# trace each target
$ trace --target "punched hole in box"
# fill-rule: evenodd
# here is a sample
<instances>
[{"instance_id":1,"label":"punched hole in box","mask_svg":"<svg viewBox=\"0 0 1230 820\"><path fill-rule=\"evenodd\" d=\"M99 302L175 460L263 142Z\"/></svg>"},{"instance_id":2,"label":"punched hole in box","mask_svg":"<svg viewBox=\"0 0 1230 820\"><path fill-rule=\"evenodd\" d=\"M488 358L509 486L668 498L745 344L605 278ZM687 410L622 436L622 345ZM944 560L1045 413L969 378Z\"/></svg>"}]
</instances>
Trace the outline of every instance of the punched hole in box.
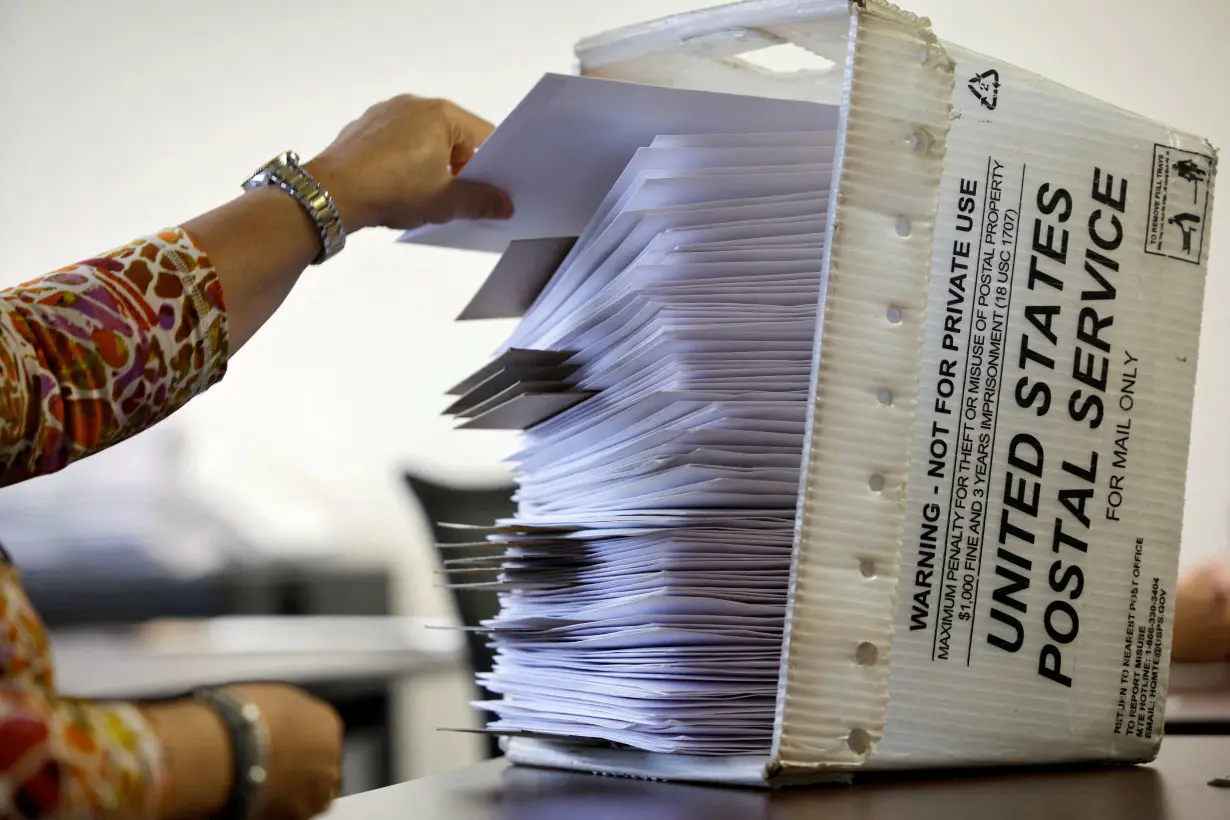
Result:
<instances>
[{"instance_id":1,"label":"punched hole in box","mask_svg":"<svg viewBox=\"0 0 1230 820\"><path fill-rule=\"evenodd\" d=\"M884 477L879 474L874 474L869 477L868 482L869 489L873 492L878 493L883 490L885 483Z\"/></svg>"},{"instance_id":2,"label":"punched hole in box","mask_svg":"<svg viewBox=\"0 0 1230 820\"><path fill-rule=\"evenodd\" d=\"M855 658L858 664L864 666L870 666L875 664L878 658L878 648L872 643L866 641L859 644L855 653Z\"/></svg>"},{"instance_id":3,"label":"punched hole in box","mask_svg":"<svg viewBox=\"0 0 1230 820\"><path fill-rule=\"evenodd\" d=\"M929 151L935 140L926 129L919 129L910 136L908 143L910 150L919 154L925 154Z\"/></svg>"},{"instance_id":4,"label":"punched hole in box","mask_svg":"<svg viewBox=\"0 0 1230 820\"><path fill-rule=\"evenodd\" d=\"M854 728L847 737L847 745L850 750L858 755L864 755L869 751L871 741L869 733L860 728Z\"/></svg>"}]
</instances>

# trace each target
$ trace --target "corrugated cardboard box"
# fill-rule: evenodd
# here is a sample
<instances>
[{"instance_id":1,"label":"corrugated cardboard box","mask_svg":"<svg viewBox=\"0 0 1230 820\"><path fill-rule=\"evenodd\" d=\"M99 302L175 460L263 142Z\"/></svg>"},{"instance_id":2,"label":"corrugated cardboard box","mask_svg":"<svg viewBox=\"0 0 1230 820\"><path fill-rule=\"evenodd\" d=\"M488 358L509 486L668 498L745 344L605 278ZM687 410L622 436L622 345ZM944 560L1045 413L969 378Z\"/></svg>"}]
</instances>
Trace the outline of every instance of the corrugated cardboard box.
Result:
<instances>
[{"instance_id":1,"label":"corrugated cardboard box","mask_svg":"<svg viewBox=\"0 0 1230 820\"><path fill-rule=\"evenodd\" d=\"M817 338L804 486L800 496L788 618L772 751L765 757L691 758L514 738L507 747L512 761L637 776L771 786L845 778L859 770L1152 759L1162 738L1171 623L1216 157L1210 144L935 37L926 21L878 0L753 0L600 35L577 46L581 72L595 77L842 104L837 179L829 214L822 330ZM834 70L780 76L739 60L738 54L786 42L831 60Z\"/></svg>"}]
</instances>

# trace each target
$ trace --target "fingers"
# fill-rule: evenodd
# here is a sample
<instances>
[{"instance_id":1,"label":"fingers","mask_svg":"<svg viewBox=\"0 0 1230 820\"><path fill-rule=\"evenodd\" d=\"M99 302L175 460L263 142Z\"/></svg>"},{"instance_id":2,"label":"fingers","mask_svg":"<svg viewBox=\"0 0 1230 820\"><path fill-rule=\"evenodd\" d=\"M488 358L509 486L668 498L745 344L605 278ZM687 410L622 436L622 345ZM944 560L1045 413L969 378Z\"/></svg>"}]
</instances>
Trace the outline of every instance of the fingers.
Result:
<instances>
[{"instance_id":1,"label":"fingers","mask_svg":"<svg viewBox=\"0 0 1230 820\"><path fill-rule=\"evenodd\" d=\"M477 220L482 219L492 219L505 220L511 218L514 210L512 202L506 194L498 189L484 184L460 180L453 180L448 184L440 195L432 202L427 215L430 222L439 224L461 219Z\"/></svg>"},{"instance_id":2,"label":"fingers","mask_svg":"<svg viewBox=\"0 0 1230 820\"><path fill-rule=\"evenodd\" d=\"M306 816L313 817L326 811L338 797L340 792L340 787L335 785L314 784L307 794L305 794L306 804L309 810Z\"/></svg>"},{"instance_id":3,"label":"fingers","mask_svg":"<svg viewBox=\"0 0 1230 820\"><path fill-rule=\"evenodd\" d=\"M474 156L476 152L476 147L468 145L455 145L452 149L452 153L450 159L450 171L454 176L460 173Z\"/></svg>"},{"instance_id":4,"label":"fingers","mask_svg":"<svg viewBox=\"0 0 1230 820\"><path fill-rule=\"evenodd\" d=\"M506 194L489 186L455 179L445 189L429 217L432 222L446 222L458 219L509 219L513 214L513 204ZM450 155L450 171L456 176L473 157L477 149L494 131L493 124L450 102L444 102L442 108L452 143Z\"/></svg>"},{"instance_id":5,"label":"fingers","mask_svg":"<svg viewBox=\"0 0 1230 820\"><path fill-rule=\"evenodd\" d=\"M485 120L454 104L445 102L442 107L443 114L449 129L450 137L454 146L472 149L470 153L484 142L494 130L494 126Z\"/></svg>"}]
</instances>

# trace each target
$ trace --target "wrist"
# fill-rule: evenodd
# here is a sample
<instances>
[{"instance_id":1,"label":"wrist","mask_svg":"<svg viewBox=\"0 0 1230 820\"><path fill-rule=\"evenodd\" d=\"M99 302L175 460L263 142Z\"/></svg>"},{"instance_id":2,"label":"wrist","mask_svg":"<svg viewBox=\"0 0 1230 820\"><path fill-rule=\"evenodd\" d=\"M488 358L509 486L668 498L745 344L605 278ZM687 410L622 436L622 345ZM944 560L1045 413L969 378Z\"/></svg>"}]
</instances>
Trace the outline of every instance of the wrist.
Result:
<instances>
[{"instance_id":1,"label":"wrist","mask_svg":"<svg viewBox=\"0 0 1230 820\"><path fill-rule=\"evenodd\" d=\"M313 177L330 196L341 218L342 225L348 236L366 227L371 227L377 222L362 202L361 197L355 195L352 185L348 184L348 175L342 170L334 166L326 157L318 156L303 165L304 170Z\"/></svg>"},{"instance_id":2,"label":"wrist","mask_svg":"<svg viewBox=\"0 0 1230 820\"><path fill-rule=\"evenodd\" d=\"M191 701L178 701L145 706L140 709L161 743L170 786L162 806L161 817L165 820L211 816L221 810L231 789L234 768L230 741L225 724L207 705Z\"/></svg>"}]
</instances>

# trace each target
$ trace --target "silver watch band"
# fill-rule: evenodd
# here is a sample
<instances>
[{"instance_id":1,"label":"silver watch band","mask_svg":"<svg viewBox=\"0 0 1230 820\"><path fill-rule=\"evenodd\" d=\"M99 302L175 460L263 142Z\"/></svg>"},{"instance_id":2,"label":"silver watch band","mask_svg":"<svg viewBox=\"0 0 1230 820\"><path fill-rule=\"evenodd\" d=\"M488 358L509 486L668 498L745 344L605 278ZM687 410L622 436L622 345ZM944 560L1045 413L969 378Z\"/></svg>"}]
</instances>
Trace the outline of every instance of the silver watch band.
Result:
<instances>
[{"instance_id":1,"label":"silver watch band","mask_svg":"<svg viewBox=\"0 0 1230 820\"><path fill-rule=\"evenodd\" d=\"M246 190L267 185L274 185L292 196L303 208L315 224L320 235L322 248L312 264L320 264L340 252L345 245L346 236L340 215L329 193L300 165L298 156L294 152L288 151L279 155L256 171L242 186Z\"/></svg>"}]
</instances>

